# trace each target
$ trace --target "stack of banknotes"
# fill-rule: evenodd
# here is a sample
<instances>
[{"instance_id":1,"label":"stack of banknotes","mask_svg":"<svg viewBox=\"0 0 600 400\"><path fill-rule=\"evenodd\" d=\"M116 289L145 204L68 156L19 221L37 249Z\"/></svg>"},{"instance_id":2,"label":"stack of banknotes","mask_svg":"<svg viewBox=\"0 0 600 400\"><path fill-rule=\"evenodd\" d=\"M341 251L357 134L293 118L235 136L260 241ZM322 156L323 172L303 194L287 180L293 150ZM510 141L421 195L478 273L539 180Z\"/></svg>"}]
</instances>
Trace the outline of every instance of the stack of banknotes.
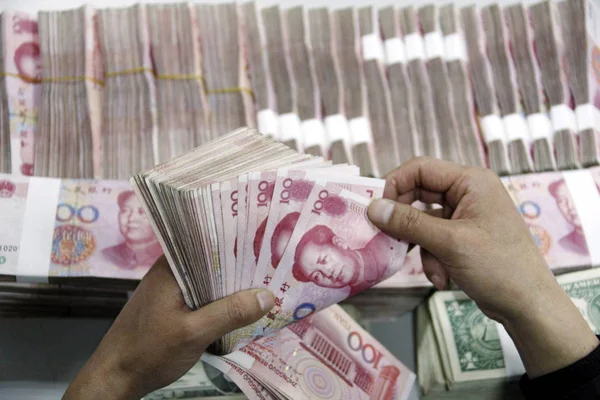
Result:
<instances>
[{"instance_id":1,"label":"stack of banknotes","mask_svg":"<svg viewBox=\"0 0 600 400\"><path fill-rule=\"evenodd\" d=\"M205 353L201 359L225 373L243 392L250 399L356 399L405 400L409 395L415 380L415 375L337 305L333 305L272 334L252 342L238 350L224 356L217 356Z\"/></svg>"},{"instance_id":2,"label":"stack of banknotes","mask_svg":"<svg viewBox=\"0 0 600 400\"><path fill-rule=\"evenodd\" d=\"M346 165L332 165L321 158L302 154L253 130L241 128L192 151L134 176L131 181L168 260L188 306L194 309L239 290L265 287L275 294L275 308L256 324L233 333L214 343L212 350L219 354L237 349L258 337L266 335L364 290L390 277L402 267L408 245L383 233L373 226L365 213L372 198L382 197L385 180L360 177L358 168Z\"/></svg>"},{"instance_id":3,"label":"stack of banknotes","mask_svg":"<svg viewBox=\"0 0 600 400\"><path fill-rule=\"evenodd\" d=\"M154 391L146 396L141 400L193 399L212 400L242 400L247 398L233 381L229 377L219 370L200 360L183 376L175 382L161 389Z\"/></svg>"},{"instance_id":4,"label":"stack of banknotes","mask_svg":"<svg viewBox=\"0 0 600 400\"><path fill-rule=\"evenodd\" d=\"M506 343L503 338L502 329L496 322L486 317L473 301L460 291L441 291L434 294L427 303L423 303L417 310L417 359L419 383L425 399L480 399L484 394L490 398L505 398L518 399L522 398L518 388L518 379L522 371L512 365L513 361L506 359ZM556 279L580 311L591 328L596 334L600 333L600 270L593 269L561 275Z\"/></svg>"},{"instance_id":5,"label":"stack of banknotes","mask_svg":"<svg viewBox=\"0 0 600 400\"><path fill-rule=\"evenodd\" d=\"M426 155L478 166L488 166L502 175L591 167L600 163L597 64L599 6L592 0L541 1L534 4L488 4L481 6L439 5L418 3L377 8L370 4L339 9L272 6L261 8L254 3L187 4L139 4L129 7L106 9L87 6L63 11L41 11L34 15L9 11L1 15L0 144L0 172L64 178L120 179L181 154L239 126L252 126L301 151L360 166L365 174L377 176L414 156Z\"/></svg>"}]
</instances>

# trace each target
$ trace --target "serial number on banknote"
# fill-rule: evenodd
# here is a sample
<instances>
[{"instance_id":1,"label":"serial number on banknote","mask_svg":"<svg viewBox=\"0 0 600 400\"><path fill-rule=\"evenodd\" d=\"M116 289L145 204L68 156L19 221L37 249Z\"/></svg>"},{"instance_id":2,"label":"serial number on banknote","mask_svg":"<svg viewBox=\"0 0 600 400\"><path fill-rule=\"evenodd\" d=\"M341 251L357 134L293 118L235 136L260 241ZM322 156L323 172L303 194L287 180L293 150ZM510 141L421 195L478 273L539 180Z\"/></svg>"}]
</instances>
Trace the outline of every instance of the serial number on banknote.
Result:
<instances>
[{"instance_id":1,"label":"serial number on banknote","mask_svg":"<svg viewBox=\"0 0 600 400\"><path fill-rule=\"evenodd\" d=\"M0 245L0 251L5 252L17 252L18 250L18 246L14 245Z\"/></svg>"}]
</instances>

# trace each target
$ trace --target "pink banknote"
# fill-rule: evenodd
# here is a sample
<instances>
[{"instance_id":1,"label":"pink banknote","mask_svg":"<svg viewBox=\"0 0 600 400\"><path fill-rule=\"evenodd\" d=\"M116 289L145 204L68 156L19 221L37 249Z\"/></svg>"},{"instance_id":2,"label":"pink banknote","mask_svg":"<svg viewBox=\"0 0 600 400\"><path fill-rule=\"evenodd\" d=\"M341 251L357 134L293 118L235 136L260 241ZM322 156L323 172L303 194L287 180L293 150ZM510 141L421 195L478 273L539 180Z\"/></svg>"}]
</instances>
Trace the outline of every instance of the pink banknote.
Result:
<instances>
[{"instance_id":1,"label":"pink banknote","mask_svg":"<svg viewBox=\"0 0 600 400\"><path fill-rule=\"evenodd\" d=\"M224 230L222 216L222 209L220 193L220 183L215 183L210 186L210 199L211 201L210 208L213 218L208 220L212 221L211 228L214 240L212 244L213 248L213 269L219 273L212 274L218 281L217 283L219 296L224 296L226 292L227 271L225 260L225 250Z\"/></svg>"},{"instance_id":2,"label":"pink banknote","mask_svg":"<svg viewBox=\"0 0 600 400\"><path fill-rule=\"evenodd\" d=\"M11 156L12 175L24 175L29 176L33 174L34 156L34 148L39 108L41 69L40 51L38 31L38 24L36 18L20 12L5 11L2 15L3 21L3 57L6 74L5 79L10 120Z\"/></svg>"},{"instance_id":3,"label":"pink banknote","mask_svg":"<svg viewBox=\"0 0 600 400\"><path fill-rule=\"evenodd\" d=\"M235 270L235 290L237 291L241 290L242 286L243 260L242 254L244 247L244 241L246 232L248 204L248 173L238 176L237 180L238 192L238 200L237 233L235 241L235 249L234 249L236 257Z\"/></svg>"},{"instance_id":4,"label":"pink banknote","mask_svg":"<svg viewBox=\"0 0 600 400\"><path fill-rule=\"evenodd\" d=\"M0 275L16 276L17 272L21 234L23 227L22 225L26 209L26 205L29 186L29 178L16 175L8 175L0 174L0 221L2 221L2 229L0 229Z\"/></svg>"},{"instance_id":5,"label":"pink banknote","mask_svg":"<svg viewBox=\"0 0 600 400\"><path fill-rule=\"evenodd\" d=\"M47 244L50 251L47 260L39 266L40 276L83 277L102 277L118 279L141 279L150 267L163 252L136 196L126 181L101 181L55 180L57 197L52 198L38 190L26 190L32 179L44 181L44 187L48 188L48 181L43 178L22 178L0 175L0 215L4 225L6 220L11 225L2 230L8 250L17 250L8 253L9 257L0 251L0 257L5 257L6 261L0 264L0 271L18 275L19 263L19 250L31 229L27 224L34 224L34 231L45 228L35 224L49 224L49 237L39 239L45 243L37 243L41 252ZM27 220L26 215L38 215L40 220ZM40 208L50 215L39 215Z\"/></svg>"},{"instance_id":6,"label":"pink banknote","mask_svg":"<svg viewBox=\"0 0 600 400\"><path fill-rule=\"evenodd\" d=\"M350 166L332 166L326 168L312 169L280 168L277 172L277 177L274 185L271 204L254 275L252 285L254 287L266 287L272 277L276 267L286 247L300 211L311 192L315 181L317 177L328 176L357 175L359 171Z\"/></svg>"},{"instance_id":7,"label":"pink banknote","mask_svg":"<svg viewBox=\"0 0 600 400\"><path fill-rule=\"evenodd\" d=\"M275 184L277 176L277 171L267 171L250 173L248 185L249 191L248 195L247 220L243 258L242 288L249 288L252 284L253 279L265 232Z\"/></svg>"},{"instance_id":8,"label":"pink banknote","mask_svg":"<svg viewBox=\"0 0 600 400\"><path fill-rule=\"evenodd\" d=\"M591 265L591 258L582 225L581 218L573 200L573 196L569 189L561 172L554 172L541 174L517 176L503 179L505 186L515 202L520 212L535 238L539 248L551 268L558 270L569 268L585 267Z\"/></svg>"},{"instance_id":9,"label":"pink banknote","mask_svg":"<svg viewBox=\"0 0 600 400\"><path fill-rule=\"evenodd\" d=\"M104 71L101 46L97 11L89 5L84 5L83 9L85 21L85 62L86 90L93 145L93 154L94 178L98 179L102 178L103 165L102 113Z\"/></svg>"},{"instance_id":10,"label":"pink banknote","mask_svg":"<svg viewBox=\"0 0 600 400\"><path fill-rule=\"evenodd\" d=\"M226 181L219 182L220 188L221 210L223 227L224 245L224 257L227 270L235 272L231 267L236 265L237 241L237 231L238 201L237 178ZM230 294L235 293L235 274L227 279L225 279L225 293Z\"/></svg>"},{"instance_id":11,"label":"pink banknote","mask_svg":"<svg viewBox=\"0 0 600 400\"><path fill-rule=\"evenodd\" d=\"M352 186L353 191L342 189L337 182L317 183L300 214L288 244L268 288L276 295L275 307L260 323L266 332L279 328L364 290L388 278L398 271L403 263L408 245L385 234L372 225L365 212L370 202L368 195L381 196L384 181L366 178L354 178L356 184ZM374 182L370 187L366 181Z\"/></svg>"},{"instance_id":12,"label":"pink banknote","mask_svg":"<svg viewBox=\"0 0 600 400\"><path fill-rule=\"evenodd\" d=\"M229 377L240 389L249 400L270 400L275 399L269 392L258 380L236 364L225 358L212 355L208 353L204 353L202 356L202 360L218 369Z\"/></svg>"},{"instance_id":13,"label":"pink banknote","mask_svg":"<svg viewBox=\"0 0 600 400\"><path fill-rule=\"evenodd\" d=\"M402 268L389 278L374 286L374 288L399 288L422 287L428 287L432 285L423 272L423 268L419 246L416 246L407 253Z\"/></svg>"},{"instance_id":14,"label":"pink banknote","mask_svg":"<svg viewBox=\"0 0 600 400\"><path fill-rule=\"evenodd\" d=\"M243 370L260 381L270 382L288 397L296 399L378 399L383 400L406 399L410 393L416 376L338 306L334 305L273 334L262 338L237 351L222 358L233 362Z\"/></svg>"}]
</instances>

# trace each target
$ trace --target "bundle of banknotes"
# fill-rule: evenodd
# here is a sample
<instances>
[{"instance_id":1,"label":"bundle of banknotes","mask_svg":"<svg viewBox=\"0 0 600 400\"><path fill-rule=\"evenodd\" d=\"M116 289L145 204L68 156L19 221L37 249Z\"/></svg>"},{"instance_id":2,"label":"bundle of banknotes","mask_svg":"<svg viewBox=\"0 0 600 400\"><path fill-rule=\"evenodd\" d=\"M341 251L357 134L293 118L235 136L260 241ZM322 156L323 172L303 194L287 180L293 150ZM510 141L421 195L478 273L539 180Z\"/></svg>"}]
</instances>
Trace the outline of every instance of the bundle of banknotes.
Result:
<instances>
[{"instance_id":1,"label":"bundle of banknotes","mask_svg":"<svg viewBox=\"0 0 600 400\"><path fill-rule=\"evenodd\" d=\"M36 15L7 11L0 18L2 37L0 64L0 172L63 178L124 179L241 126L253 127L296 149L337 162L357 164L366 175L378 176L414 156L427 155L477 166L488 166L503 175L570 169L600 164L598 97L600 90L596 60L600 38L597 27L598 5L592 0L541 1L535 4L469 6L422 4L377 9L371 5L338 9L271 6L261 9L254 3L187 4L142 4L116 9L95 9L89 6L63 11L41 11Z\"/></svg>"},{"instance_id":2,"label":"bundle of banknotes","mask_svg":"<svg viewBox=\"0 0 600 400\"><path fill-rule=\"evenodd\" d=\"M271 338L264 337L228 355L218 356L205 353L197 364L179 380L146 396L143 400L209 398L217 400L258 399L358 399L405 400L411 392L416 376L355 321L341 306L334 305L276 333Z\"/></svg>"},{"instance_id":3,"label":"bundle of banknotes","mask_svg":"<svg viewBox=\"0 0 600 400\"><path fill-rule=\"evenodd\" d=\"M415 380L415 375L337 305L333 305L272 334L252 342L238 350L224 356L216 356L206 353L202 356L202 360L225 373L244 393L249 399L386 399L404 400L408 398Z\"/></svg>"},{"instance_id":4,"label":"bundle of banknotes","mask_svg":"<svg viewBox=\"0 0 600 400\"><path fill-rule=\"evenodd\" d=\"M419 382L425 399L478 399L484 394L490 398L505 398L518 399L522 398L519 390L517 380L524 371L513 365L514 361L506 349L510 343L505 342L501 326L484 315L477 305L461 291L443 291L434 293L427 303L422 303L417 312L417 361ZM600 270L593 269L561 275L556 279L577 307L591 328L596 334L600 333Z\"/></svg>"},{"instance_id":5,"label":"bundle of banknotes","mask_svg":"<svg viewBox=\"0 0 600 400\"><path fill-rule=\"evenodd\" d=\"M253 130L242 128L133 177L131 181L169 262L188 306L194 309L239 290L264 287L275 293L275 308L256 324L233 333L213 344L213 351L220 354L236 349L259 336L264 336L389 278L401 268L408 245L381 232L368 219L366 212L372 198L382 197L385 181L379 179L360 177L358 168L346 165L332 165L321 158L301 154Z\"/></svg>"}]
</instances>

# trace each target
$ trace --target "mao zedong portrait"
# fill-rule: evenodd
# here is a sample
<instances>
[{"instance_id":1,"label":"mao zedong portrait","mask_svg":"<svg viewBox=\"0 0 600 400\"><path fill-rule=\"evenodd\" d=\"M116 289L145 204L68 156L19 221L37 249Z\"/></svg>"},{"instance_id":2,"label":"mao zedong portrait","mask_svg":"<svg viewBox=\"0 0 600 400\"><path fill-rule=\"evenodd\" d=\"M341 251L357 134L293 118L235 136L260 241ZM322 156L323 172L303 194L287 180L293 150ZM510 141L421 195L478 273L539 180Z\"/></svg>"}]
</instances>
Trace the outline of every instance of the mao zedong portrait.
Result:
<instances>
[{"instance_id":1,"label":"mao zedong portrait","mask_svg":"<svg viewBox=\"0 0 600 400\"><path fill-rule=\"evenodd\" d=\"M103 249L102 255L112 263L121 268L126 269L133 269L142 266L151 266L162 253L161 247L146 217L143 209L133 191L124 191L118 195L117 202L119 207L118 218L119 229L124 239L124 241L114 246Z\"/></svg>"},{"instance_id":2,"label":"mao zedong portrait","mask_svg":"<svg viewBox=\"0 0 600 400\"><path fill-rule=\"evenodd\" d=\"M304 234L296 247L292 272L296 281L311 282L321 287L336 288L350 287L350 296L360 292L384 279L392 260L390 255L395 253L394 248L401 244L380 232L363 247L358 249L351 249L342 238L336 235L329 227L322 225L317 225ZM274 231L271 248L272 254L272 266L277 267L284 249L283 243L288 243L300 213L291 213L282 220Z\"/></svg>"},{"instance_id":3,"label":"mao zedong portrait","mask_svg":"<svg viewBox=\"0 0 600 400\"><path fill-rule=\"evenodd\" d=\"M572 231L568 234L562 237L558 242L560 246L569 251L584 255L588 254L587 244L579 216L564 180L560 179L550 184L548 188L549 192L554 198L561 213L565 219L572 227Z\"/></svg>"}]
</instances>

